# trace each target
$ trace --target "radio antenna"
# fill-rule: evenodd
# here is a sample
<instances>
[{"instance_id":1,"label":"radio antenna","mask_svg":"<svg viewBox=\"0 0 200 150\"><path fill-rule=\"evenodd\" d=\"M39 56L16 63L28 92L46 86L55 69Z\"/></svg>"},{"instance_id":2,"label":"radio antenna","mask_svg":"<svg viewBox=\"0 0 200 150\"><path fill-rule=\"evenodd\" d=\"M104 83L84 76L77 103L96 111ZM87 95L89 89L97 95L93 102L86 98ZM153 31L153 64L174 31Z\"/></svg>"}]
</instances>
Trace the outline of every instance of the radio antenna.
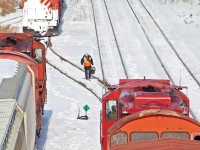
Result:
<instances>
[{"instance_id":1,"label":"radio antenna","mask_svg":"<svg viewBox=\"0 0 200 150\"><path fill-rule=\"evenodd\" d=\"M180 77L179 86L181 86L181 68L180 71Z\"/></svg>"}]
</instances>

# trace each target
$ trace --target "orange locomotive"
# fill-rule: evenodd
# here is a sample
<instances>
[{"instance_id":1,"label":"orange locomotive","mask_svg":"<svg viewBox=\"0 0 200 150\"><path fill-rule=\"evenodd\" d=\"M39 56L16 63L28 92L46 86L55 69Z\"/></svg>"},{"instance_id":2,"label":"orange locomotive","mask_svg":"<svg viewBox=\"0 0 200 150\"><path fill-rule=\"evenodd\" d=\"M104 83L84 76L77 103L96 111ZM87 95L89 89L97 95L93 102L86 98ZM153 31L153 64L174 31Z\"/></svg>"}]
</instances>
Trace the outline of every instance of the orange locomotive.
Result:
<instances>
[{"instance_id":1,"label":"orange locomotive","mask_svg":"<svg viewBox=\"0 0 200 150\"><path fill-rule=\"evenodd\" d=\"M200 146L200 143L190 140L200 140L200 124L194 120L189 117L189 100L185 94L179 90L187 87L178 86L170 84L169 80L141 79L125 79L119 81L119 85L109 86L109 91L104 95L102 100L101 125L101 144L103 150L114 150L125 149L132 150L143 149L147 150L154 149L158 149L159 146L173 140L174 138L178 138L178 142L174 144L175 147L180 149L183 148L181 144L187 143L188 150L196 149L194 147ZM155 144L151 146L152 142ZM178 144L181 147L177 147ZM172 148L173 149L173 143Z\"/></svg>"},{"instance_id":2,"label":"orange locomotive","mask_svg":"<svg viewBox=\"0 0 200 150\"><path fill-rule=\"evenodd\" d=\"M0 146L9 148L11 142L15 143L12 148L17 149L34 149L34 145L37 134L39 136L41 128L42 116L43 111L46 100L47 91L46 86L46 56L46 48L42 43L38 41L33 38L32 34L18 33L7 34L0 34L0 60L10 60L16 62L18 67L17 74L11 78L5 78L0 85L0 103L4 104L5 101L12 101L15 106L12 111L16 113L9 114L14 116L10 117L13 119L9 124L11 124L7 132L7 128L2 132L6 138L1 141L0 142L4 144ZM6 96L1 94L1 91L8 94ZM18 125L17 129L14 125ZM9 85L12 83L11 88ZM12 134L12 130L15 132Z\"/></svg>"}]
</instances>

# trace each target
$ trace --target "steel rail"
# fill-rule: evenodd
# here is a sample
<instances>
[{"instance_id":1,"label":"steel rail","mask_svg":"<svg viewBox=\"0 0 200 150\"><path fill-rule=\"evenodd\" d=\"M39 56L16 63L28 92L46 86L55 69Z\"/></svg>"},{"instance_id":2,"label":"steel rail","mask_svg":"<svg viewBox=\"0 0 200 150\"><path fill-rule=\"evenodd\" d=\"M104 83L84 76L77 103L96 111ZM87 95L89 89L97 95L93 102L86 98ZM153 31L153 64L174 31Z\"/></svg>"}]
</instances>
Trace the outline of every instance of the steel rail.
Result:
<instances>
[{"instance_id":1,"label":"steel rail","mask_svg":"<svg viewBox=\"0 0 200 150\"><path fill-rule=\"evenodd\" d=\"M78 69L83 72L85 72L84 69L83 69L70 61L60 55L53 50L52 47L48 47L53 53L61 59L61 61L64 61L68 63ZM107 81L103 80L100 79L100 78L93 75L91 76L99 81L97 82L99 82L103 85L106 86L110 85Z\"/></svg>"},{"instance_id":2,"label":"steel rail","mask_svg":"<svg viewBox=\"0 0 200 150\"><path fill-rule=\"evenodd\" d=\"M112 21L111 20L110 14L105 0L104 0L104 4L107 12L111 27L115 41L118 51L121 61L124 71L125 75L127 79L129 78L125 64L123 60L122 53L121 55L121 50L116 36Z\"/></svg>"},{"instance_id":3,"label":"steel rail","mask_svg":"<svg viewBox=\"0 0 200 150\"><path fill-rule=\"evenodd\" d=\"M157 58L161 64L162 67L170 80L174 85L175 83L166 68L160 57L156 51L156 49L153 45L145 30L141 24L141 23L135 12L132 7L129 1L130 0L127 0L127 2L135 17L140 25L140 26L144 33L146 37L154 52ZM174 51L177 56L182 63L183 65L189 73L193 78L198 85L200 86L199 82L196 81L198 81L194 76L187 66L185 64L181 58L178 54L177 52L166 36L163 31L160 27L156 22L155 20L150 13L146 8L143 3L139 0L141 3L143 7L150 16L151 18L158 28L167 42ZM192 117L196 120L197 117L194 114L191 108L190 109L190 113Z\"/></svg>"},{"instance_id":4,"label":"steel rail","mask_svg":"<svg viewBox=\"0 0 200 150\"><path fill-rule=\"evenodd\" d=\"M95 30L96 38L97 42L96 40L97 43L99 55L101 68L103 80L105 82L106 81L105 76L105 75L102 62L104 61L102 61L101 50L100 46L99 42L100 44L99 39L98 32L97 28L96 19L95 13L93 0L90 0L92 5L93 20L94 22Z\"/></svg>"},{"instance_id":5,"label":"steel rail","mask_svg":"<svg viewBox=\"0 0 200 150\"><path fill-rule=\"evenodd\" d=\"M89 91L101 102L101 99L91 88L87 87L87 85L81 82L70 76L66 73L64 72L60 69L51 63L47 60L46 61L47 65L48 64L55 69L65 76L69 78L83 87Z\"/></svg>"},{"instance_id":6,"label":"steel rail","mask_svg":"<svg viewBox=\"0 0 200 150\"><path fill-rule=\"evenodd\" d=\"M19 17L13 17L15 18L8 19L4 21L1 21L0 24L10 21L15 19L22 18L22 16L17 16Z\"/></svg>"}]
</instances>

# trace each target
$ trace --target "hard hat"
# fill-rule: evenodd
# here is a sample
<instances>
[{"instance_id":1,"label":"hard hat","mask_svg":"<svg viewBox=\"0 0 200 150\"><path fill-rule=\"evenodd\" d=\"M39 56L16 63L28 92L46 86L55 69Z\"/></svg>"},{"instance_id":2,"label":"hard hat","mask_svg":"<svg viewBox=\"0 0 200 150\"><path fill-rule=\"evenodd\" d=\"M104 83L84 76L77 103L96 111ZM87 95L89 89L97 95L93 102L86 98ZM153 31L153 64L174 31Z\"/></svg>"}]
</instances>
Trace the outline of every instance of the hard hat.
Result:
<instances>
[{"instance_id":1,"label":"hard hat","mask_svg":"<svg viewBox=\"0 0 200 150\"><path fill-rule=\"evenodd\" d=\"M84 56L89 56L89 54L87 53L85 53Z\"/></svg>"}]
</instances>

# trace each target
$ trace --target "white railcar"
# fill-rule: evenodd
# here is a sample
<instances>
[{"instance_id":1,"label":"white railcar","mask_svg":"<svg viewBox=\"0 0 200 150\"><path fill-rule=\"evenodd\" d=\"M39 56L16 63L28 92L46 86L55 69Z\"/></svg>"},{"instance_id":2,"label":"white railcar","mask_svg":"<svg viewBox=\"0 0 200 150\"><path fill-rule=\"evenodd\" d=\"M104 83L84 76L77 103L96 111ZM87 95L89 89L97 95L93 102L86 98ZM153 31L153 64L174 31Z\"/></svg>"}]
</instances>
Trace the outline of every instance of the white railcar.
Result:
<instances>
[{"instance_id":1,"label":"white railcar","mask_svg":"<svg viewBox=\"0 0 200 150\"><path fill-rule=\"evenodd\" d=\"M58 33L58 29L60 21L61 12L62 8L62 0L27 0L22 2L23 10L23 32L33 32L36 36L40 35L45 36L49 36L54 35Z\"/></svg>"}]
</instances>

